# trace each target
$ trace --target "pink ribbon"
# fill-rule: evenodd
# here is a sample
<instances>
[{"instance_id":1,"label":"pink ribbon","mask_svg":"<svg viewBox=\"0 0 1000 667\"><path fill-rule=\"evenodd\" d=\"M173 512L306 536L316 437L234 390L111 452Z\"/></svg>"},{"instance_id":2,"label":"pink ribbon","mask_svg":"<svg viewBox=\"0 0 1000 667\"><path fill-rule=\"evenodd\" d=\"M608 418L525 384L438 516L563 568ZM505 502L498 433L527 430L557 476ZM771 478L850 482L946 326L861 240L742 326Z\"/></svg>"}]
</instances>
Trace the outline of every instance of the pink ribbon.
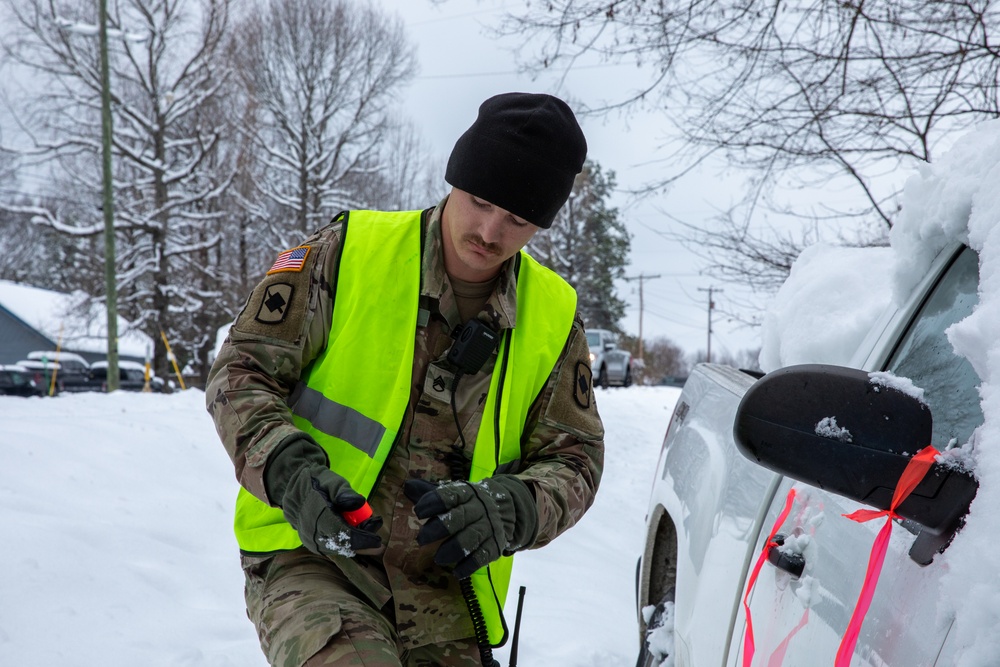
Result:
<instances>
[{"instance_id":1,"label":"pink ribbon","mask_svg":"<svg viewBox=\"0 0 1000 667\"><path fill-rule=\"evenodd\" d=\"M783 663L788 646L791 640L809 621L809 608L806 607L798 623L777 647L770 657L768 663L768 667L781 667Z\"/></svg>"},{"instance_id":2,"label":"pink ribbon","mask_svg":"<svg viewBox=\"0 0 1000 667\"><path fill-rule=\"evenodd\" d=\"M750 667L755 649L751 613L748 603L748 599L753 589L761 569L770 549L778 546L774 539L777 532L786 519L792 507L796 493L794 487L788 491L784 508L777 518L762 549L749 578L746 592L743 598L743 606L746 618L747 630L744 638L743 667Z\"/></svg>"},{"instance_id":3,"label":"pink ribbon","mask_svg":"<svg viewBox=\"0 0 1000 667\"><path fill-rule=\"evenodd\" d=\"M894 492L889 510L882 511L861 509L844 516L858 522L864 522L885 516L886 521L876 538L871 552L865 577L857 603L837 653L834 667L848 667L856 645L864 619L872 601L886 553L891 532L893 519L898 517L895 510L909 495L925 476L933 464L938 452L933 446L927 446L911 458L900 479Z\"/></svg>"}]
</instances>

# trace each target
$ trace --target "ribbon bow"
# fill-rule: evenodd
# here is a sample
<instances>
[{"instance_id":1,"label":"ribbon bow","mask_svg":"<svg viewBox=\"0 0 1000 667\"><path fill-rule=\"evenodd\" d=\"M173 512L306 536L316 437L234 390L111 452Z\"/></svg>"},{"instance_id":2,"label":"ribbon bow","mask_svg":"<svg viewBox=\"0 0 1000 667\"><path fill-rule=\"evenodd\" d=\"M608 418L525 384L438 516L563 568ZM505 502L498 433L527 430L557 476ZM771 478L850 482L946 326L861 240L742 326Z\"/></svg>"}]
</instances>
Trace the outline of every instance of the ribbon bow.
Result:
<instances>
[{"instance_id":1,"label":"ribbon bow","mask_svg":"<svg viewBox=\"0 0 1000 667\"><path fill-rule=\"evenodd\" d=\"M889 510L873 510L861 509L844 516L859 523L885 516L886 521L876 538L872 548L864 581L853 613L837 653L834 667L848 667L856 645L864 618L870 606L887 550L893 519L900 518L895 510L904 501L927 474L939 452L932 446L927 446L910 459L895 489Z\"/></svg>"},{"instance_id":2,"label":"ribbon bow","mask_svg":"<svg viewBox=\"0 0 1000 667\"><path fill-rule=\"evenodd\" d=\"M870 606L886 554L893 520L900 517L895 510L910 494L927 474L939 453L933 446L927 446L910 459L896 486L889 510L875 510L861 509L843 516L860 523L886 516L886 521L876 538L870 556L864 582L858 600L835 659L835 667L848 667L856 645L864 618ZM778 516L764 545L749 578L743 601L747 627L744 637L743 667L750 667L755 651L752 620L748 600L769 550L777 546L774 537L790 512L795 496L795 488L789 490L783 510Z\"/></svg>"}]
</instances>

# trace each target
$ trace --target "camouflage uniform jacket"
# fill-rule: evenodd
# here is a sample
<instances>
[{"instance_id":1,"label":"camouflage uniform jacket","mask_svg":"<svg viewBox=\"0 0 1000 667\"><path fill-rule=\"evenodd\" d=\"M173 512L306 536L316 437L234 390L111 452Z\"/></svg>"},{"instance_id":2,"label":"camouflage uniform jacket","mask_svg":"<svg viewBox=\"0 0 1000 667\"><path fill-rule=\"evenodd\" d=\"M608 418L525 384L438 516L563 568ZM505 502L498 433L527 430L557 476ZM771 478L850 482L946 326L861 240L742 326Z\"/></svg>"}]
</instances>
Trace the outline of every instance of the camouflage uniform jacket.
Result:
<instances>
[{"instance_id":1,"label":"camouflage uniform jacket","mask_svg":"<svg viewBox=\"0 0 1000 667\"><path fill-rule=\"evenodd\" d=\"M333 560L377 609L392 601L392 614L403 646L409 648L473 636L472 625L455 577L432 561L437 544L419 547L415 537L420 525L402 491L403 481L415 477L436 481L466 478L496 353L476 376L462 376L456 394L457 421L463 425L464 441L459 436L449 394L454 371L446 359L459 318L455 297L445 272L440 225L445 201L423 215L426 232L411 395L403 425L403 433L369 499L375 513L383 517L383 548L378 555ZM300 437L285 402L304 370L327 342L332 317L341 225L337 219L304 242L310 249L301 271L269 274L255 289L231 329L210 374L206 391L207 405L222 440L235 465L238 481L250 492L273 506L278 499L267 498L263 474L270 453L290 438ZM530 548L541 547L577 522L593 502L603 468L603 429L590 383L589 350L578 314L562 353L548 381L529 411L520 464L500 472L517 474L534 491L538 513L538 536ZM515 326L516 276L509 260L478 318L497 330ZM276 290L275 283L291 284L291 292Z\"/></svg>"}]
</instances>

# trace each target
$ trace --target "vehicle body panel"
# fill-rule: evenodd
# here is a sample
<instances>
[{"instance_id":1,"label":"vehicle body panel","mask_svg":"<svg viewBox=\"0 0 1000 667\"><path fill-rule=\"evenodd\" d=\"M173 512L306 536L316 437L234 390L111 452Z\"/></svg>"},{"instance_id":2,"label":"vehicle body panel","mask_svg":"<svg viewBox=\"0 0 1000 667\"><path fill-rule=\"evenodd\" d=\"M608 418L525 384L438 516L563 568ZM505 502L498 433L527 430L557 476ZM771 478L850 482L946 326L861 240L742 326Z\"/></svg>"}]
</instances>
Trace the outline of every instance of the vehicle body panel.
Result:
<instances>
[{"instance_id":1,"label":"vehicle body panel","mask_svg":"<svg viewBox=\"0 0 1000 667\"><path fill-rule=\"evenodd\" d=\"M746 568L762 522L761 511L767 508L758 499L770 497L779 476L749 462L740 454L730 436L716 426L721 423L732 423L740 397L756 378L727 366L701 364L692 372L678 400L667 436L672 445L664 449L658 464L651 507L664 509L677 528L677 574L676 607L685 611L675 617L675 637L679 664L723 664L727 648L719 628L732 628L732 620ZM651 559L648 553L639 576L648 578ZM640 601L640 607L657 602L648 598ZM705 600L714 600L713 605L699 604Z\"/></svg>"},{"instance_id":2,"label":"vehicle body panel","mask_svg":"<svg viewBox=\"0 0 1000 667\"><path fill-rule=\"evenodd\" d=\"M146 369L145 365L130 361L119 360L119 389L126 391L150 391L160 393L169 393L169 388L164 380ZM99 391L107 391L107 361L97 361L90 367L89 382L92 390ZM149 374L147 387L147 371Z\"/></svg>"},{"instance_id":3,"label":"vehicle body panel","mask_svg":"<svg viewBox=\"0 0 1000 667\"><path fill-rule=\"evenodd\" d=\"M750 598L756 649L754 664L792 666L833 663L865 578L870 552L884 519L859 524L842 517L862 507L859 503L801 484L795 484L797 495L792 512L781 528L782 533L809 536L808 544L803 551L807 568L799 579L765 562ZM852 665L892 666L933 665L952 620L938 618L937 604L932 603L940 593L941 563L922 567L909 558L908 551L915 537L895 523L872 605L863 625ZM794 481L784 478L765 517L762 533L753 550L758 555ZM742 665L745 619L741 606L737 615L737 627L742 629L731 651L730 667Z\"/></svg>"}]
</instances>

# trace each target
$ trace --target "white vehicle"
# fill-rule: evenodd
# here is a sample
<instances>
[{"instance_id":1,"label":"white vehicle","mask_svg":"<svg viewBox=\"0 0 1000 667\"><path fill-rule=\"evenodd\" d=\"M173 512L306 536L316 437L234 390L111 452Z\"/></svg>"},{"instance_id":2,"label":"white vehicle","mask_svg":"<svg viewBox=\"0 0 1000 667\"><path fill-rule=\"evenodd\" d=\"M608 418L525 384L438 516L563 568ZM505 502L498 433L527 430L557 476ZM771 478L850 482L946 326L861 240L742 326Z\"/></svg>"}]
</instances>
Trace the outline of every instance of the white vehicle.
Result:
<instances>
[{"instance_id":1,"label":"white vehicle","mask_svg":"<svg viewBox=\"0 0 1000 667\"><path fill-rule=\"evenodd\" d=\"M646 540L636 576L642 665L670 664L676 667L801 667L842 664L854 667L941 667L1000 664L994 614L1000 595L993 544L998 540L996 438L999 411L993 362L1000 350L997 322L996 248L1000 248L1000 197L995 187L1000 161L1000 122L960 145L969 153L927 168L906 187L912 219L893 233L893 248L881 257L895 276L884 313L866 318L853 339L845 333L857 320L847 307L814 331L831 339L850 339L829 363L788 362L784 353L762 378L721 365L699 364L686 381L665 436L648 507ZM888 510L906 463L929 443L942 453L892 517L860 523L845 517L859 509ZM814 293L796 303L798 310L827 311L846 286L828 279L823 286L830 301ZM889 529L882 570L868 574L869 559L884 525ZM854 272L865 291L882 289L869 275L878 268L869 261ZM865 584L876 584L867 612L855 617ZM793 344L795 337L775 335L776 346Z\"/></svg>"},{"instance_id":2,"label":"white vehicle","mask_svg":"<svg viewBox=\"0 0 1000 667\"><path fill-rule=\"evenodd\" d=\"M888 416L922 409L916 398L891 407L866 402L872 395L868 373L854 374L834 366L792 367L758 378L730 367L708 364L697 366L682 391L665 438L649 508L647 540L639 565L638 608L657 605L657 620L673 607L675 665L741 666L746 622L741 603L751 570L794 484L798 492L794 513L779 529L783 536L796 538L799 548L771 550L749 598L756 650L766 664L800 665L832 664L864 580L875 531L841 517L867 504L886 510L906 460L926 444L965 443L983 420L977 388L981 381L966 360L955 355L944 331L970 314L977 301L978 263L975 251L954 247L941 254L931 273L905 305L888 315L873 333L873 344L859 354L856 368L908 378L934 401L932 435L928 418L923 441L913 435L913 419L903 428L881 432L876 429ZM875 597L854 652L856 665L950 665L949 627L937 618L941 570L932 559L952 538L976 491L972 476L938 466L900 509L904 526L917 536L906 550L891 544ZM836 428L854 435L851 442L810 432L826 417L836 417ZM643 644L643 665L659 664L659 658ZM639 615L644 634L648 623ZM883 391L882 398L900 393Z\"/></svg>"},{"instance_id":3,"label":"white vehicle","mask_svg":"<svg viewBox=\"0 0 1000 667\"><path fill-rule=\"evenodd\" d=\"M630 386L633 380L631 353L618 347L616 335L612 331L601 329L593 329L586 332L588 344L590 349L590 358L594 385L606 388L611 385Z\"/></svg>"}]
</instances>

